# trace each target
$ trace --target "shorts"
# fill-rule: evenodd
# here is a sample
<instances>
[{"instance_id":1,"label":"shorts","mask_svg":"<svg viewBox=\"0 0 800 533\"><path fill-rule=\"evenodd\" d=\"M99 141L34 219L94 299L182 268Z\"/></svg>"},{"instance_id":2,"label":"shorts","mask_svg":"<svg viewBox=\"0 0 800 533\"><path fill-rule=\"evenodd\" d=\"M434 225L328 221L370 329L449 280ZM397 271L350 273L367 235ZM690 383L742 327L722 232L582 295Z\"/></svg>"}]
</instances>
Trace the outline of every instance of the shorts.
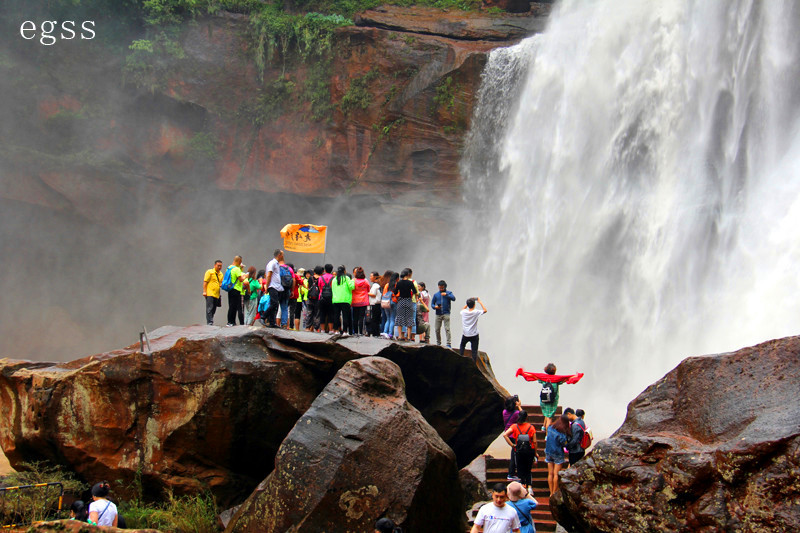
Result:
<instances>
[{"instance_id":1,"label":"shorts","mask_svg":"<svg viewBox=\"0 0 800 533\"><path fill-rule=\"evenodd\" d=\"M547 463L562 464L566 462L566 460L563 454L560 454L560 456L553 456L549 454L545 454L545 462Z\"/></svg>"}]
</instances>

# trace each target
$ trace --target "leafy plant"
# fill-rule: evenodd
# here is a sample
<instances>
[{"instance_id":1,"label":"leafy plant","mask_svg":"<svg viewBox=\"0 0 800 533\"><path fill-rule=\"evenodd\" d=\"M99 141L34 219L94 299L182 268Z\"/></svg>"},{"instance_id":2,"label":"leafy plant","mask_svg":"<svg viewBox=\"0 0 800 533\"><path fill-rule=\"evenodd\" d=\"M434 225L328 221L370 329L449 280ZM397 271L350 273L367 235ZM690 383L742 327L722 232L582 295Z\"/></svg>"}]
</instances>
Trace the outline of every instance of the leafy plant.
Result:
<instances>
[{"instance_id":1,"label":"leafy plant","mask_svg":"<svg viewBox=\"0 0 800 533\"><path fill-rule=\"evenodd\" d=\"M56 486L21 489L7 491L4 502L15 502L14 505L1 507L0 514L4 524L25 524L40 520L51 518L59 518L57 511L60 492ZM79 494L88 486L76 479L75 475L58 465L54 465L46 461L22 462L16 466L17 470L7 475L2 478L2 485L6 487L12 487L61 482L64 493Z\"/></svg>"},{"instance_id":2,"label":"leafy plant","mask_svg":"<svg viewBox=\"0 0 800 533\"><path fill-rule=\"evenodd\" d=\"M166 532L197 533L216 533L220 531L217 520L218 510L213 496L208 493L191 496L175 497L172 492L168 492L165 501L159 505L146 504L139 498L121 503L119 507L120 514L125 515L127 527L133 529L156 529Z\"/></svg>"},{"instance_id":3,"label":"leafy plant","mask_svg":"<svg viewBox=\"0 0 800 533\"><path fill-rule=\"evenodd\" d=\"M281 115L290 101L294 93L295 83L287 78L279 78L268 84L264 88L255 99L246 102L240 105L237 115L240 118L248 121L257 127L260 127Z\"/></svg>"},{"instance_id":4,"label":"leafy plant","mask_svg":"<svg viewBox=\"0 0 800 533\"><path fill-rule=\"evenodd\" d=\"M357 109L366 110L372 101L372 95L368 89L369 84L380 75L375 67L363 75L352 79L348 89L342 98L340 105L342 112L346 115Z\"/></svg>"}]
</instances>

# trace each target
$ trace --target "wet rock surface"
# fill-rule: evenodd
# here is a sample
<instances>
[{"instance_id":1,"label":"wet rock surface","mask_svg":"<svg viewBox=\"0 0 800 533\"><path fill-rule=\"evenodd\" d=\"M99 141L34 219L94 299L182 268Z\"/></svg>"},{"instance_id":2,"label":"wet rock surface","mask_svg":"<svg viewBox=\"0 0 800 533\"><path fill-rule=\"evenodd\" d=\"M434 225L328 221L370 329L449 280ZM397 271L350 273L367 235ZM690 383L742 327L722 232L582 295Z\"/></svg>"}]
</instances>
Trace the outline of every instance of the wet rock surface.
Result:
<instances>
[{"instance_id":1,"label":"wet rock surface","mask_svg":"<svg viewBox=\"0 0 800 533\"><path fill-rule=\"evenodd\" d=\"M421 7L408 7L385 5L356 14L354 20L357 26L367 26L399 31L442 36L454 39L472 40L505 41L519 39L543 31L547 21L545 12L534 15L529 12L530 2L523 2L523 6L512 6L515 12L521 14L490 14Z\"/></svg>"},{"instance_id":2,"label":"wet rock surface","mask_svg":"<svg viewBox=\"0 0 800 533\"><path fill-rule=\"evenodd\" d=\"M281 446L276 457L276 468L237 512L225 532L283 532L299 524L307 531L370 531L378 517L388 516L408 531L462 531L466 524L460 498L455 455L420 413L405 399L403 375L399 366L381 357L366 357L346 364L315 400L310 409L302 416Z\"/></svg>"},{"instance_id":3,"label":"wet rock surface","mask_svg":"<svg viewBox=\"0 0 800 533\"><path fill-rule=\"evenodd\" d=\"M210 488L222 505L243 500L273 469L275 455L282 440L346 361L376 354L394 361L402 371L408 399L453 450L457 466L464 466L481 453L503 428L497 417L506 393L483 361L478 367L452 350L426 345L401 345L380 339L347 338L332 342L327 335L251 327L218 328L209 325L184 328L164 327L151 333L151 355L140 352L138 345L61 364L0 359L0 443L12 466L23 461L46 459L70 468L86 480L109 479L129 483L139 471L146 494L158 495L165 488L180 494Z\"/></svg>"},{"instance_id":4,"label":"wet rock surface","mask_svg":"<svg viewBox=\"0 0 800 533\"><path fill-rule=\"evenodd\" d=\"M797 377L800 373L800 336L775 340L727 354L688 358L629 404L626 422L608 439L599 442L587 458L563 473L560 492L550 499L556 519L570 531L612 532L635 531L800 531L800 400Z\"/></svg>"}]
</instances>

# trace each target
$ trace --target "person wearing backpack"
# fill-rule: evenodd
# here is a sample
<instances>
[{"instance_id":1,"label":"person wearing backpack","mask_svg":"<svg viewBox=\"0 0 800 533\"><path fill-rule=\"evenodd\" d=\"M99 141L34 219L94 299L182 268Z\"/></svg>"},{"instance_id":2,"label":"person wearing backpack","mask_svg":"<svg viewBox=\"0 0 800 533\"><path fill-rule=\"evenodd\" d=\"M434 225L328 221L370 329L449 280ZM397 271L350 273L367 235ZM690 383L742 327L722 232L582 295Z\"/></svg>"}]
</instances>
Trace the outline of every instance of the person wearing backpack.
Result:
<instances>
[{"instance_id":1,"label":"person wearing backpack","mask_svg":"<svg viewBox=\"0 0 800 533\"><path fill-rule=\"evenodd\" d=\"M585 449L591 445L591 438L587 432L587 428L583 418L586 412L580 408L574 411L568 407L564 412L568 417L571 422L570 427L572 432L572 436L566 446L568 452L570 467L584 457L585 453Z\"/></svg>"},{"instance_id":2,"label":"person wearing backpack","mask_svg":"<svg viewBox=\"0 0 800 533\"><path fill-rule=\"evenodd\" d=\"M530 487L531 483L531 470L533 462L538 460L537 442L535 429L532 424L527 422L528 413L524 410L520 411L516 424L512 424L503 434L504 439L514 450L516 456L517 468L517 475L526 489Z\"/></svg>"},{"instance_id":3,"label":"person wearing backpack","mask_svg":"<svg viewBox=\"0 0 800 533\"><path fill-rule=\"evenodd\" d=\"M332 282L334 277L332 273L333 271L333 265L329 263L324 266L324 273L320 276L318 282L319 292L319 304L320 330L324 329L326 333L334 333L334 318L333 295Z\"/></svg>"},{"instance_id":4,"label":"person wearing backpack","mask_svg":"<svg viewBox=\"0 0 800 533\"><path fill-rule=\"evenodd\" d=\"M385 314L384 328L381 336L388 339L393 339L395 326L396 314L396 302L395 293L396 285L400 277L399 273L391 271L387 271L384 275L384 279L388 273L388 280L385 284L383 290L383 294L381 302L382 310L382 314Z\"/></svg>"},{"instance_id":5,"label":"person wearing backpack","mask_svg":"<svg viewBox=\"0 0 800 533\"><path fill-rule=\"evenodd\" d=\"M547 381L537 380L543 386L540 395L540 405L544 418L544 425L542 429L546 434L552 418L554 416L558 406L559 392L559 383ZM549 375L555 375L557 368L555 364L550 363L544 367L545 373Z\"/></svg>"},{"instance_id":6,"label":"person wearing backpack","mask_svg":"<svg viewBox=\"0 0 800 533\"><path fill-rule=\"evenodd\" d=\"M287 264L284 259L280 259L279 263L280 283L283 289L280 295L281 326L285 329L290 329L291 325L291 318L289 310L289 304L291 297L294 292L296 285L294 268L291 264Z\"/></svg>"},{"instance_id":7,"label":"person wearing backpack","mask_svg":"<svg viewBox=\"0 0 800 533\"><path fill-rule=\"evenodd\" d=\"M234 259L233 263L229 266L223 279L222 288L228 290L228 297L229 307L227 317L227 327L235 326L237 315L239 320L240 325L245 325L242 297L245 291L243 287L243 281L247 278L247 274L243 270L241 255L237 255ZM230 281L231 287L226 289L226 281Z\"/></svg>"},{"instance_id":8,"label":"person wearing backpack","mask_svg":"<svg viewBox=\"0 0 800 533\"><path fill-rule=\"evenodd\" d=\"M530 491L525 489L519 482L512 482L507 485L508 500L507 504L517 511L520 522L520 533L536 533L533 517L533 512L539 504L531 495Z\"/></svg>"},{"instance_id":9,"label":"person wearing backpack","mask_svg":"<svg viewBox=\"0 0 800 533\"><path fill-rule=\"evenodd\" d=\"M308 331L319 331L320 327L320 320L319 297L320 295L319 280L324 271L323 266L317 265L314 268L308 281L308 295L307 303L308 307L306 329Z\"/></svg>"},{"instance_id":10,"label":"person wearing backpack","mask_svg":"<svg viewBox=\"0 0 800 533\"><path fill-rule=\"evenodd\" d=\"M276 249L273 254L273 259L268 262L265 269L267 290L270 297L266 315L261 319L266 319L269 327L279 327L276 323L276 317L278 309L281 304L281 300L282 296L285 291L281 281L281 274L280 265L284 258L284 254L282 250ZM288 292L287 294L287 305L288 303Z\"/></svg>"},{"instance_id":11,"label":"person wearing backpack","mask_svg":"<svg viewBox=\"0 0 800 533\"><path fill-rule=\"evenodd\" d=\"M213 325L213 320L217 307L221 307L220 290L222 279L221 271L222 267L222 260L216 260L212 269L208 269L204 275L203 294L206 305L206 317L207 325Z\"/></svg>"}]
</instances>

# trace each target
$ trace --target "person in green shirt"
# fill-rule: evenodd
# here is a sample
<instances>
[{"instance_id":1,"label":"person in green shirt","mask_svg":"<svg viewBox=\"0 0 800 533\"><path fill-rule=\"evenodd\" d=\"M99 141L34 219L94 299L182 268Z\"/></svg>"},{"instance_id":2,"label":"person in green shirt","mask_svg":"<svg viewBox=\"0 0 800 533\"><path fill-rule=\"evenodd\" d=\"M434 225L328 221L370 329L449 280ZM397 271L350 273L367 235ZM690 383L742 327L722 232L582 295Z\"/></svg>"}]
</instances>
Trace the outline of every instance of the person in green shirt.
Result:
<instances>
[{"instance_id":1,"label":"person in green shirt","mask_svg":"<svg viewBox=\"0 0 800 533\"><path fill-rule=\"evenodd\" d=\"M347 335L352 333L351 328L351 312L352 292L355 287L355 283L351 276L347 275L345 266L341 265L337 270L337 274L332 280L331 286L332 290L332 300L334 311L334 328L339 330L342 334Z\"/></svg>"},{"instance_id":2,"label":"person in green shirt","mask_svg":"<svg viewBox=\"0 0 800 533\"><path fill-rule=\"evenodd\" d=\"M247 325L253 325L257 311L259 296L260 283L256 278L256 270L254 266L249 266L247 273L247 277L243 282L243 288L245 292L243 293L244 301L244 309L245 319L244 323Z\"/></svg>"},{"instance_id":3,"label":"person in green shirt","mask_svg":"<svg viewBox=\"0 0 800 533\"><path fill-rule=\"evenodd\" d=\"M243 286L243 281L247 278L247 274L243 270L242 257L238 254L229 268L231 268L230 276L231 280L234 284L233 288L228 293L228 298L229 306L227 318L227 327L231 327L235 325L236 318L238 315L240 325L245 325L242 301L242 295L244 291Z\"/></svg>"}]
</instances>

